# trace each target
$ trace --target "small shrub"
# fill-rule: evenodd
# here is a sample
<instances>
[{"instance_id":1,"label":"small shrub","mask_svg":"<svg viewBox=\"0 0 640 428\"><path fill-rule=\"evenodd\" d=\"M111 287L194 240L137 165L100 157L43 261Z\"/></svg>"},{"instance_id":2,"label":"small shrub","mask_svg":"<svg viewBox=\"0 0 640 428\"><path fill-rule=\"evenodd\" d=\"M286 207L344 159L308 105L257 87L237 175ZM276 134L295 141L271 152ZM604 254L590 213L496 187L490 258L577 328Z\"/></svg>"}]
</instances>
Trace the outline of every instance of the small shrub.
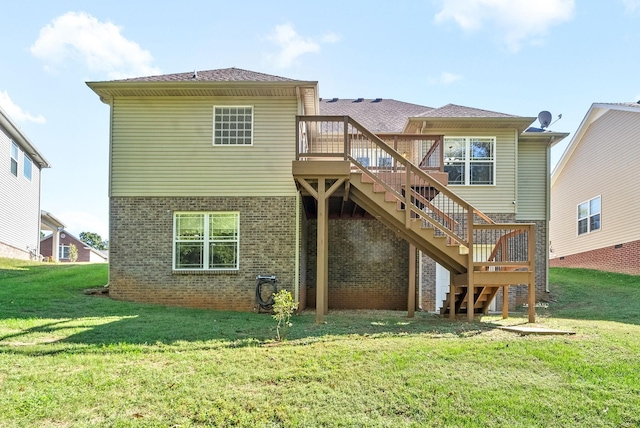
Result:
<instances>
[{"instance_id":1,"label":"small shrub","mask_svg":"<svg viewBox=\"0 0 640 428\"><path fill-rule=\"evenodd\" d=\"M70 244L69 247L69 258L70 262L76 262L78 258L78 252L77 248L74 244Z\"/></svg>"},{"instance_id":2,"label":"small shrub","mask_svg":"<svg viewBox=\"0 0 640 428\"><path fill-rule=\"evenodd\" d=\"M277 320L276 335L276 341L286 340L287 329L292 326L290 319L298 307L299 303L294 301L290 292L284 289L274 294L273 314L273 318Z\"/></svg>"}]
</instances>

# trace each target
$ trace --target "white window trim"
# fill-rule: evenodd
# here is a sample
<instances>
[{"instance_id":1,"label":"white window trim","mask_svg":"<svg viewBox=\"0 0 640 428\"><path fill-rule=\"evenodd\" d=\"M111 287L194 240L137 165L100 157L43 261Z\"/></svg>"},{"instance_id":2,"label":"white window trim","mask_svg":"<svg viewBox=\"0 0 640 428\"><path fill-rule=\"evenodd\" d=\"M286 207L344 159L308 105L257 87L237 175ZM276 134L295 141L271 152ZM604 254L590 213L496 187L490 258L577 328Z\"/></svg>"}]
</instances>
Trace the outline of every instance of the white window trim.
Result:
<instances>
[{"instance_id":1,"label":"white window trim","mask_svg":"<svg viewBox=\"0 0 640 428\"><path fill-rule=\"evenodd\" d=\"M599 195L582 202L581 202L576 205L576 237L584 236L588 235L592 233L596 233L602 230L602 200L601 195ZM600 198L600 211L596 214L600 214L600 227L595 230L591 230L591 224L590 219L594 214L591 213L591 201L595 200ZM587 230L584 234L579 232L579 222L581 219L579 216L579 206L587 203L587 214L586 218L587 222Z\"/></svg>"},{"instance_id":2,"label":"white window trim","mask_svg":"<svg viewBox=\"0 0 640 428\"><path fill-rule=\"evenodd\" d=\"M465 176L465 184L460 184L448 183L449 186L485 187L496 187L497 167L497 136L482 136L478 135L466 136L458 136L448 135L443 137L443 151L446 150L446 139L465 139L465 171L464 169ZM470 166L472 162L470 154L470 144L471 140L477 138L493 139L493 158L491 162L493 163L493 171L492 184L474 184L470 183L471 176ZM445 164L447 162L445 157Z\"/></svg>"},{"instance_id":3,"label":"white window trim","mask_svg":"<svg viewBox=\"0 0 640 428\"><path fill-rule=\"evenodd\" d=\"M172 239L172 270L175 272L195 272L199 273L206 272L235 272L239 271L240 263L240 211L175 211L173 214ZM236 258L237 262L235 268L208 268L209 260L209 223L207 220L210 214L235 214L237 219L237 235ZM192 215L197 214L201 214L205 215L204 228L204 244L203 254L204 268L176 268L176 241L176 227L177 217L181 214L188 214Z\"/></svg>"},{"instance_id":4,"label":"white window trim","mask_svg":"<svg viewBox=\"0 0 640 428\"><path fill-rule=\"evenodd\" d=\"M255 125L255 120L254 113L255 107L252 105L214 105L213 110L212 143L214 147L250 147L254 145ZM216 129L216 109L221 108L251 108L251 144L216 144L216 137L215 133Z\"/></svg>"},{"instance_id":5,"label":"white window trim","mask_svg":"<svg viewBox=\"0 0 640 428\"><path fill-rule=\"evenodd\" d=\"M69 258L69 250L67 250L67 257L64 257L64 248L65 248L69 249L69 245L61 244L60 244L58 248L58 258L61 260L68 260Z\"/></svg>"},{"instance_id":6,"label":"white window trim","mask_svg":"<svg viewBox=\"0 0 640 428\"><path fill-rule=\"evenodd\" d=\"M30 182L32 181L33 171L33 162L29 156L25 153L23 155L23 177L29 181ZM26 173L27 169L26 166L25 168L27 161L30 165L30 170L29 168L30 173L28 177Z\"/></svg>"},{"instance_id":7,"label":"white window trim","mask_svg":"<svg viewBox=\"0 0 640 428\"><path fill-rule=\"evenodd\" d=\"M11 139L10 152L10 171L9 169L10 174L16 177L19 175L19 159L20 149L16 142L12 140ZM11 162L15 160L16 166L16 171L15 176L13 173L11 170ZM16 157L14 157L14 149L15 147Z\"/></svg>"}]
</instances>

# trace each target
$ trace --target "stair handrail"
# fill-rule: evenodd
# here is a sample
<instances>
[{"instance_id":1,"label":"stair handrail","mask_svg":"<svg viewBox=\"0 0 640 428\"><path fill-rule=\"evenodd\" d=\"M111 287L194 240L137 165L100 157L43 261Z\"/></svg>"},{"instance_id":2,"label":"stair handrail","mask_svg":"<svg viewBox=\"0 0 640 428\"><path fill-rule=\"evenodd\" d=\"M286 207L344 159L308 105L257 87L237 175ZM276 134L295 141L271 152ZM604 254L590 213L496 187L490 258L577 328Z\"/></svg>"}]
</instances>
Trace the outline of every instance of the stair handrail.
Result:
<instances>
[{"instance_id":1,"label":"stair handrail","mask_svg":"<svg viewBox=\"0 0 640 428\"><path fill-rule=\"evenodd\" d=\"M382 186L408 207L407 212L409 220L411 211L416 213L439 230L454 240L468 247L472 244L472 234L473 226L472 222L467 224L466 236L460 236L447 226L425 212L412 201L411 195L421 196L414 190L401 194L390 186L351 155L351 145L352 135L349 131L349 125L404 167L407 175L407 183L414 183L414 176L421 180L427 181L429 185L460 206L469 213L470 212L489 224L496 224L493 220L438 181L430 174L411 162L391 147L375 134L349 116L309 116L302 115L296 116L297 132L300 132L299 122L336 122L342 126L343 139L343 158L349 161L378 184ZM298 135L296 158L322 156L322 154L310 152L306 153L302 145L301 135ZM333 156L340 154L333 152L324 155ZM317 132L318 125L310 126ZM410 184L407 188L411 188Z\"/></svg>"}]
</instances>

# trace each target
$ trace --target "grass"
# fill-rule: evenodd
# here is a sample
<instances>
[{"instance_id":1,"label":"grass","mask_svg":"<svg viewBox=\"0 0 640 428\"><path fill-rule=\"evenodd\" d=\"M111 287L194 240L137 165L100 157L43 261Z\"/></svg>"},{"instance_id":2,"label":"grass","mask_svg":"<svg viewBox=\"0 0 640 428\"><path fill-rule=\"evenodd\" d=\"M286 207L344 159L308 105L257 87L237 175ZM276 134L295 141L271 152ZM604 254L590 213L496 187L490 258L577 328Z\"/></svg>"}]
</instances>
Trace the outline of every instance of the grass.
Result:
<instances>
[{"instance_id":1,"label":"grass","mask_svg":"<svg viewBox=\"0 0 640 428\"><path fill-rule=\"evenodd\" d=\"M46 265L0 259L0 427L61 426L169 427L224 426L300 427L317 426L550 427L583 426L640 427L640 277L567 269L551 270L553 301L539 310L538 325L575 330L575 336L519 336L497 329L500 325L526 323L525 314L515 314L506 321L490 316L473 323L448 321L425 312L409 320L405 313L386 311L330 311L326 324L316 325L313 312L295 316L285 343L274 343L276 322L267 315L173 308L124 302L83 294L83 289L103 285L107 277L106 265Z\"/></svg>"}]
</instances>

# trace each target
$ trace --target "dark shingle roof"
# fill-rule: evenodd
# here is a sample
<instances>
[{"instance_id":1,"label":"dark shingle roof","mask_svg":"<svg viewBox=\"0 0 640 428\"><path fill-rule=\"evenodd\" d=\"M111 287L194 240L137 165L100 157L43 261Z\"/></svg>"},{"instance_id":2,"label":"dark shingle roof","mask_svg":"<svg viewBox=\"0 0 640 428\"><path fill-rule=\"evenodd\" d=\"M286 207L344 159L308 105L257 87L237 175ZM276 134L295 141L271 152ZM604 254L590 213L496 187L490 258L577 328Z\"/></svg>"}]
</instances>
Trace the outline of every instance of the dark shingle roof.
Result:
<instances>
[{"instance_id":1,"label":"dark shingle roof","mask_svg":"<svg viewBox=\"0 0 640 428\"><path fill-rule=\"evenodd\" d=\"M482 118L517 117L517 116L496 112L452 104L448 104L444 106L418 115L418 117L422 117L429 118L427 117L440 118L461 118L465 117L472 118Z\"/></svg>"},{"instance_id":2,"label":"dark shingle roof","mask_svg":"<svg viewBox=\"0 0 640 428\"><path fill-rule=\"evenodd\" d=\"M222 82L291 82L296 80L283 77L236 68L224 68L226 69L207 70L203 71L178 73L153 76L140 77L118 80L115 82L174 82L197 81Z\"/></svg>"},{"instance_id":3,"label":"dark shingle roof","mask_svg":"<svg viewBox=\"0 0 640 428\"><path fill-rule=\"evenodd\" d=\"M433 109L430 107L403 102L390 99L349 99L325 98L320 100L319 104L320 110L320 115L348 115L368 129L373 132L379 133L390 132L402 132L408 118L420 115Z\"/></svg>"}]
</instances>

